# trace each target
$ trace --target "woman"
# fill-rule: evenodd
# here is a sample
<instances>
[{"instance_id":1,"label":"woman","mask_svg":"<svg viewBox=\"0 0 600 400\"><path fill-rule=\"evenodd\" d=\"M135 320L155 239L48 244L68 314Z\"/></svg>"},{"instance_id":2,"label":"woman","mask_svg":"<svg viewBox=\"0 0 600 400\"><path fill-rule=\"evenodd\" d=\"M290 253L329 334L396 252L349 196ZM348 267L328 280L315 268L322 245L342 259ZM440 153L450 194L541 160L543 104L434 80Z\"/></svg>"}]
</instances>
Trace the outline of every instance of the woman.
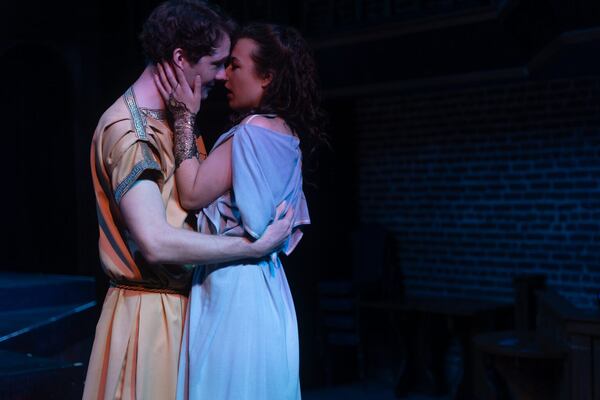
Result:
<instances>
[{"instance_id":1,"label":"woman","mask_svg":"<svg viewBox=\"0 0 600 400\"><path fill-rule=\"evenodd\" d=\"M251 24L237 34L226 74L229 106L238 114L238 124L219 138L207 159L201 163L196 156L193 131L194 116L181 100L185 91L190 95L189 88L182 88L182 79L176 80L169 68L163 69L157 83L174 116L178 192L183 206L192 210L199 210L198 225L202 232L214 234L259 237L276 215L276 206L283 202L294 214L294 231L282 250L289 255L302 236L298 226L310 223L306 202L302 189L302 160L300 140L309 146L322 138L314 62L306 43L294 29L267 24ZM195 272L179 371L178 398L251 400L260 399L300 399L297 322L289 287L279 258L274 254L264 260L199 266Z\"/></svg>"}]
</instances>

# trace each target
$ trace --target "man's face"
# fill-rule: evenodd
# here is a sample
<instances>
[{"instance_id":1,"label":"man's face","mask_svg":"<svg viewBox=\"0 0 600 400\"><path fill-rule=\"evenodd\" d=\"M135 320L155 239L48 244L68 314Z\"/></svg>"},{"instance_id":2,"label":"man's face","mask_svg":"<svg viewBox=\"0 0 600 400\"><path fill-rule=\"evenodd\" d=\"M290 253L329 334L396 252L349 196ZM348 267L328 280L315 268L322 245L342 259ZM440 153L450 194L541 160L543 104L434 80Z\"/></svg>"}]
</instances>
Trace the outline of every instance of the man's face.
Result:
<instances>
[{"instance_id":1,"label":"man's face","mask_svg":"<svg viewBox=\"0 0 600 400\"><path fill-rule=\"evenodd\" d=\"M193 64L186 62L183 63L183 69L186 79L191 86L193 85L196 75L200 75L202 82L202 99L206 98L214 85L215 80L225 80L225 67L230 51L230 39L227 34L223 34L220 42L216 50L213 54L201 57L197 63Z\"/></svg>"}]
</instances>

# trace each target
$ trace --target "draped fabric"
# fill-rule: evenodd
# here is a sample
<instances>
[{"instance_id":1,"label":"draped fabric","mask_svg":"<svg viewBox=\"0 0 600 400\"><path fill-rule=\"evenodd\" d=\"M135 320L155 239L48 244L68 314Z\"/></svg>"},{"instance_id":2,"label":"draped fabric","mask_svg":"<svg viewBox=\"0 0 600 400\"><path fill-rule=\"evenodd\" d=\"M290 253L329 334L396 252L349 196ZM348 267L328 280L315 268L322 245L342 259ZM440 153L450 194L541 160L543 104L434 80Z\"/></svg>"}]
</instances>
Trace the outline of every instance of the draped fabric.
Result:
<instances>
[{"instance_id":1,"label":"draped fabric","mask_svg":"<svg viewBox=\"0 0 600 400\"><path fill-rule=\"evenodd\" d=\"M248 260L212 265L199 266L194 273L179 370L178 399L284 400L300 398L297 322L293 302L284 270L278 256L274 255L258 260ZM200 212L197 225L202 232L221 235L259 237L274 219L276 206L285 200L288 208L294 208L293 233L282 250L288 254L292 252L302 236L299 226L310 223L305 197L302 190L301 154L297 137L248 124L236 126L217 141L215 148L227 140L232 139L232 189Z\"/></svg>"}]
</instances>

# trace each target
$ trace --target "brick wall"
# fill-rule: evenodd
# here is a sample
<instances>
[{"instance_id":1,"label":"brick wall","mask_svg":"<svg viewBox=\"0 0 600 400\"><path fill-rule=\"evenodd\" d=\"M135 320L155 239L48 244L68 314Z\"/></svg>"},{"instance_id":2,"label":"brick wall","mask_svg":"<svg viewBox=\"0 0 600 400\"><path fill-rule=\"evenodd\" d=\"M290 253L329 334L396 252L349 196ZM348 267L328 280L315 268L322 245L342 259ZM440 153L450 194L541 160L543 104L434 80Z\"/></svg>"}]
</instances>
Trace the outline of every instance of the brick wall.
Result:
<instances>
[{"instance_id":1,"label":"brick wall","mask_svg":"<svg viewBox=\"0 0 600 400\"><path fill-rule=\"evenodd\" d=\"M600 77L547 81L530 81L483 85L458 89L432 89L416 92L401 92L358 99L356 108L359 167L359 207L362 222L379 222L393 231L399 241L399 257L404 275L407 293L505 300L512 299L512 279L516 274L534 272L547 273L549 285L557 289L580 307L591 308L596 306L595 298L600 291Z\"/></svg>"}]
</instances>

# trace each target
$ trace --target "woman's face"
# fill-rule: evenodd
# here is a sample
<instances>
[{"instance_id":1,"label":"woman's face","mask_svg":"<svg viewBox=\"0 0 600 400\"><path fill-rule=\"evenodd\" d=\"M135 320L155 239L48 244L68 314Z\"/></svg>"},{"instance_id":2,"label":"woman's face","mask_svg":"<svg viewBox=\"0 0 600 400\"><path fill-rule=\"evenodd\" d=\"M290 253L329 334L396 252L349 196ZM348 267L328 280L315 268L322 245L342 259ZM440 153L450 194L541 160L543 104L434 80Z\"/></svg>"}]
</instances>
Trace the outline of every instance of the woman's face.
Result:
<instances>
[{"instance_id":1,"label":"woman's face","mask_svg":"<svg viewBox=\"0 0 600 400\"><path fill-rule=\"evenodd\" d=\"M270 82L270 78L259 77L255 70L255 65L251 55L257 48L256 42L251 39L243 38L238 40L232 50L230 63L225 72L226 76L225 86L229 93L227 96L230 107L235 110L247 110L258 107L261 101L265 89Z\"/></svg>"}]
</instances>

